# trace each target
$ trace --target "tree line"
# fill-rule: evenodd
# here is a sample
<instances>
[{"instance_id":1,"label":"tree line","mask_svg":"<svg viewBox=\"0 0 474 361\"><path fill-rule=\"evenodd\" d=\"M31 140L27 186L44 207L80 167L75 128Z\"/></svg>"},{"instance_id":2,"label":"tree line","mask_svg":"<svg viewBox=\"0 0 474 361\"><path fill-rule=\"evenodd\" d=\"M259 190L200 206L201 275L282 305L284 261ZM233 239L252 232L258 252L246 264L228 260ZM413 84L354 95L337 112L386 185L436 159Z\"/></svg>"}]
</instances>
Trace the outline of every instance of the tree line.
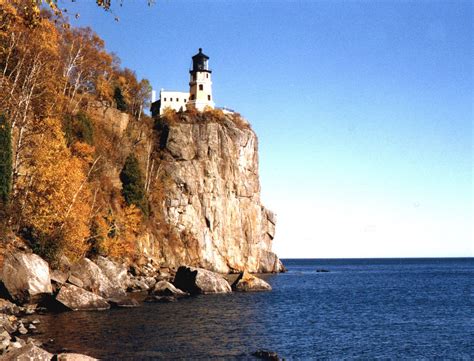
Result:
<instances>
[{"instance_id":1,"label":"tree line","mask_svg":"<svg viewBox=\"0 0 474 361\"><path fill-rule=\"evenodd\" d=\"M151 88L147 79L138 80L133 70L121 68L118 57L106 51L103 40L89 28L71 28L66 19L53 12L40 11L39 6L42 1L18 0L0 4L0 233L13 232L31 242L37 252L54 261L63 254L74 259L92 251L118 255L132 251L132 243L148 210L141 171L133 154L127 155L127 163L121 158L115 161L125 164L122 178L125 193L111 196L115 189L104 180L107 175L104 164L105 152L113 153L114 143L96 131L98 126L88 112L92 104L98 104L102 109L115 108L128 113L137 121L146 121L143 111L149 104ZM120 207L112 206L111 197L121 202ZM32 11L40 15L32 25ZM56 1L46 1L54 11Z\"/></svg>"}]
</instances>

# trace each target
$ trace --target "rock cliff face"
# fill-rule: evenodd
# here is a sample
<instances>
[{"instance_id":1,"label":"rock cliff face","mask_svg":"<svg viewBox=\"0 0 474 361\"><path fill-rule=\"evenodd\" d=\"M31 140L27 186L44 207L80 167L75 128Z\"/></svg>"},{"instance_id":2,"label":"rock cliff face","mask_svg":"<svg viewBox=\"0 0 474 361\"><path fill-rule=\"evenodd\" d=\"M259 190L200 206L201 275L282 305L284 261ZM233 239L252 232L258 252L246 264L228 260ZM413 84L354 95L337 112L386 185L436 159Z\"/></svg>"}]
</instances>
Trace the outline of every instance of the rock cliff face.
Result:
<instances>
[{"instance_id":1,"label":"rock cliff face","mask_svg":"<svg viewBox=\"0 0 474 361\"><path fill-rule=\"evenodd\" d=\"M252 272L279 272L284 269L277 256L270 250L275 232L275 215L261 204L258 168L258 139L245 120L235 115L221 115L206 118L205 114L192 116L187 114L179 115L179 119L172 122L158 121L155 158L159 164L157 168L163 189L162 219L156 223L165 223L172 229L177 230L177 236L164 239L155 236L153 240L142 239L142 248L162 258L163 263L175 267L186 264L224 273L246 270Z\"/></svg>"}]
</instances>

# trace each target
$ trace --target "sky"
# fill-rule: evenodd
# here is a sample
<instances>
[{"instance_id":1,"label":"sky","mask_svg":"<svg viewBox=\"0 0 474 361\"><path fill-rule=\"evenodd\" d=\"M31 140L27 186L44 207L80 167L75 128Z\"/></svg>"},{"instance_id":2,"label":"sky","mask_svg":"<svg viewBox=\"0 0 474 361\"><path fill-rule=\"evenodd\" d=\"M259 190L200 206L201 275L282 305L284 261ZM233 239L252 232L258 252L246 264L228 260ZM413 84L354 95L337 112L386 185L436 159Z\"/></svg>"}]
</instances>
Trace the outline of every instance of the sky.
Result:
<instances>
[{"instance_id":1,"label":"sky","mask_svg":"<svg viewBox=\"0 0 474 361\"><path fill-rule=\"evenodd\" d=\"M445 1L229 0L158 0L150 8L145 0L123 0L123 7L115 6L112 15L97 8L92 0L78 0L74 3L62 0L71 13L80 12L80 19L70 19L73 26L90 26L105 40L107 49L122 58L122 66L135 70L139 78L148 78L155 89L188 91L190 58L202 47L213 73L213 95L217 105L235 109L250 121L259 138L260 177L263 203L277 214L278 220L274 249L281 258L437 257L474 256L473 203L474 4L470 1Z\"/></svg>"}]
</instances>

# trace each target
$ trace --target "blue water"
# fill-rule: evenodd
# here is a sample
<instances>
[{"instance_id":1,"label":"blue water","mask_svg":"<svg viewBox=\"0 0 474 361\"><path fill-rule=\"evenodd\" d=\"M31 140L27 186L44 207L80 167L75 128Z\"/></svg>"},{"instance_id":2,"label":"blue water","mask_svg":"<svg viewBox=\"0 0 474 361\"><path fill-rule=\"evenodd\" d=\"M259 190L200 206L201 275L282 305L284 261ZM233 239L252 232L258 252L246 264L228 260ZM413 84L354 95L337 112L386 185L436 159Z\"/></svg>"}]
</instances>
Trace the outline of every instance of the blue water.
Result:
<instances>
[{"instance_id":1,"label":"blue water","mask_svg":"<svg viewBox=\"0 0 474 361\"><path fill-rule=\"evenodd\" d=\"M52 338L56 341L48 346L52 352L62 347L104 359L150 360L155 359L252 359L251 353L259 349L270 349L287 359L474 359L474 259L424 259L314 260L284 260L288 273L266 277L273 287L273 292L199 296L168 304L146 304L140 308L93 312L66 313L41 317L40 339ZM316 273L315 269L328 269L328 273Z\"/></svg>"}]
</instances>

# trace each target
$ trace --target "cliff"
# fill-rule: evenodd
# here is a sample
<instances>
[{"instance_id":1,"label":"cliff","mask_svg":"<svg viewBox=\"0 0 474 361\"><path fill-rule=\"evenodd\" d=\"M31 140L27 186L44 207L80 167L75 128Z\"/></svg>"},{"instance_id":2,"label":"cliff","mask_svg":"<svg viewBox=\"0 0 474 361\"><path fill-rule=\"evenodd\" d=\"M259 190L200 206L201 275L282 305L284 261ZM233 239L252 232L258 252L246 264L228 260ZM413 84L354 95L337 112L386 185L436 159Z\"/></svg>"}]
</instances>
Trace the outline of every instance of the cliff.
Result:
<instances>
[{"instance_id":1,"label":"cliff","mask_svg":"<svg viewBox=\"0 0 474 361\"><path fill-rule=\"evenodd\" d=\"M201 267L223 273L245 270L252 272L281 272L283 267L277 256L271 250L272 242L275 232L276 216L261 204L258 165L258 139L248 123L237 115L224 114L217 111L210 112L174 115L157 120L155 136L156 147L154 157L158 170L154 177L161 180L159 184L164 188L161 204L154 204L162 209L161 219L156 221L161 228L164 224L174 231L174 236L162 237L153 237L155 244L150 246L150 240L142 242L143 249L160 258L161 263L174 267L185 264Z\"/></svg>"}]
</instances>

